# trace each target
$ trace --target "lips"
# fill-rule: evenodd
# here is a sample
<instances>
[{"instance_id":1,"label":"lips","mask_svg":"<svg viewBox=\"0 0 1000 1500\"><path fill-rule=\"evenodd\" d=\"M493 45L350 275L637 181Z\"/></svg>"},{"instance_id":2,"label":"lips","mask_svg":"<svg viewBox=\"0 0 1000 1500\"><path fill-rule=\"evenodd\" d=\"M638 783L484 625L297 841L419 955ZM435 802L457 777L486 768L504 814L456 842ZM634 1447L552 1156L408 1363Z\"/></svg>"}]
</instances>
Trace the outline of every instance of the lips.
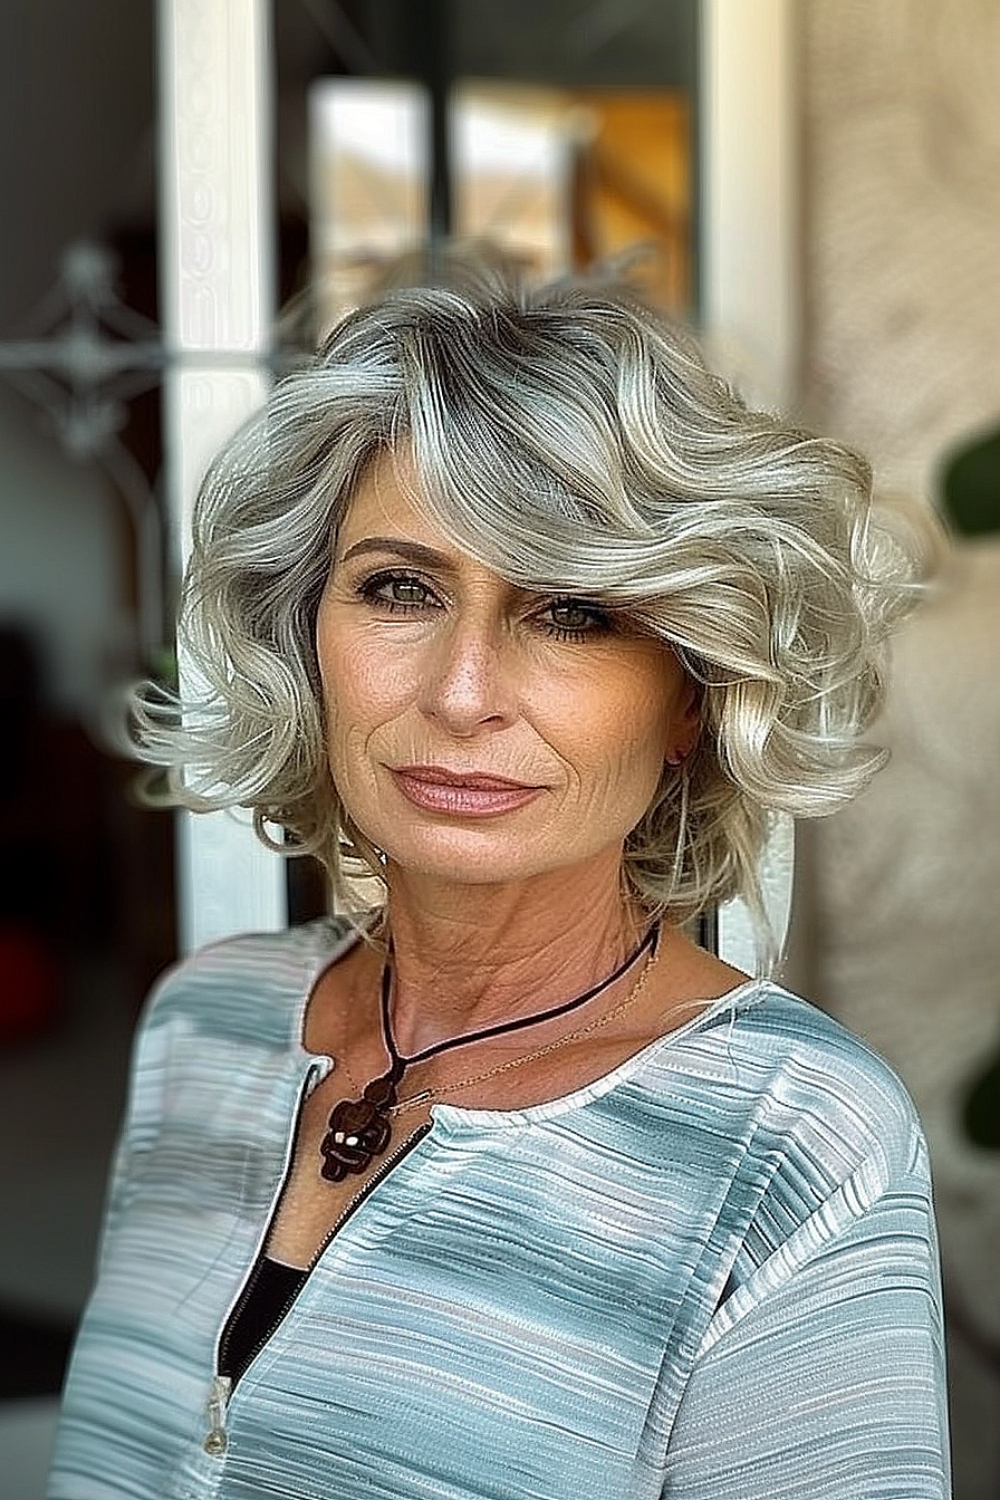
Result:
<instances>
[{"instance_id":1,"label":"lips","mask_svg":"<svg viewBox=\"0 0 1000 1500\"><path fill-rule=\"evenodd\" d=\"M475 772L454 772L438 766L408 765L396 768L394 773L435 785L462 787L484 790L533 790L537 788L533 785L498 776Z\"/></svg>"},{"instance_id":2,"label":"lips","mask_svg":"<svg viewBox=\"0 0 1000 1500\"><path fill-rule=\"evenodd\" d=\"M457 772L438 766L409 765L390 769L394 781L408 801L426 810L461 817L487 817L514 810L532 800L545 789L541 786L523 783L507 778L474 771Z\"/></svg>"}]
</instances>

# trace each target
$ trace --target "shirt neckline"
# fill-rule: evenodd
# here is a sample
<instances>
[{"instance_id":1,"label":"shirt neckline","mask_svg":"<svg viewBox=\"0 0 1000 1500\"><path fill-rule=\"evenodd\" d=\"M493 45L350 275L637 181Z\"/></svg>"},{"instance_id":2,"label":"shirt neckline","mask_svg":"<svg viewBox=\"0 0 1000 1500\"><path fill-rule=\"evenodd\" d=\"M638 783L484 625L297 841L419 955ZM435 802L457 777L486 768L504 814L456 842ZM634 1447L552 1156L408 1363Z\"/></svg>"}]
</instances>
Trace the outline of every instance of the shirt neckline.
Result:
<instances>
[{"instance_id":1,"label":"shirt neckline","mask_svg":"<svg viewBox=\"0 0 1000 1500\"><path fill-rule=\"evenodd\" d=\"M437 1101L430 1106L431 1119L449 1128L478 1130L517 1128L550 1120L566 1113L586 1107L629 1080L659 1055L728 1011L733 1019L761 996L771 981L751 977L712 1000L684 1022L657 1037L605 1074L567 1093L537 1104L510 1109L468 1107ZM305 1015L310 998L322 973L362 940L361 932L351 928L315 955L310 966L304 993L295 1009L295 1036L300 1052L311 1064L326 1063L328 1071L336 1065L335 1056L310 1052L304 1042Z\"/></svg>"},{"instance_id":2,"label":"shirt neckline","mask_svg":"<svg viewBox=\"0 0 1000 1500\"><path fill-rule=\"evenodd\" d=\"M431 1104L431 1117L447 1125L474 1129L491 1128L513 1128L544 1122L583 1108L625 1083L656 1059L660 1052L667 1051L693 1033L710 1024L721 1014L730 1011L733 1018L759 997L768 982L757 978L748 979L710 1002L686 1021L657 1037L605 1074L567 1093L537 1104L512 1109L472 1108L439 1102Z\"/></svg>"}]
</instances>

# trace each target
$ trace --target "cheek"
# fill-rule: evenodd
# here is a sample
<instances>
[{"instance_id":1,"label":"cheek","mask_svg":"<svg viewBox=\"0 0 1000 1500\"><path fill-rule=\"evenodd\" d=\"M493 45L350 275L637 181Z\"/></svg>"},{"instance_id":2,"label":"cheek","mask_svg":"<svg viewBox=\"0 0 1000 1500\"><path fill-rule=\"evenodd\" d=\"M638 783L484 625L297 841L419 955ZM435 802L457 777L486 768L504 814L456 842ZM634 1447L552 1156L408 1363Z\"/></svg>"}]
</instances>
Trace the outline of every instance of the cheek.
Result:
<instances>
[{"instance_id":1,"label":"cheek","mask_svg":"<svg viewBox=\"0 0 1000 1500\"><path fill-rule=\"evenodd\" d=\"M563 682L545 703L539 703L539 727L544 723L543 735L564 760L578 796L594 816L602 806L617 806L622 816L638 818L652 798L661 778L671 721L671 698L659 670L617 673L611 681L600 674Z\"/></svg>"},{"instance_id":2,"label":"cheek","mask_svg":"<svg viewBox=\"0 0 1000 1500\"><path fill-rule=\"evenodd\" d=\"M376 791L375 765L388 742L400 738L399 723L408 721L408 709L412 701L412 674L406 652L387 652L374 631L359 630L332 610L322 619L317 635L317 651L323 695L329 770L340 796L359 826L365 827Z\"/></svg>"},{"instance_id":3,"label":"cheek","mask_svg":"<svg viewBox=\"0 0 1000 1500\"><path fill-rule=\"evenodd\" d=\"M620 729L615 738L604 746L603 766L598 767L597 782L609 805L617 809L620 817L632 828L651 802L662 775L664 758L660 734L642 731L649 726L635 724L631 733L622 734Z\"/></svg>"},{"instance_id":4,"label":"cheek","mask_svg":"<svg viewBox=\"0 0 1000 1500\"><path fill-rule=\"evenodd\" d=\"M400 658L386 652L364 634L340 628L335 614L322 621L317 636L317 655L328 725L332 730L335 725L374 724L391 711L404 690Z\"/></svg>"},{"instance_id":5,"label":"cheek","mask_svg":"<svg viewBox=\"0 0 1000 1500\"><path fill-rule=\"evenodd\" d=\"M370 695L364 685L372 680L363 653L337 629L336 621L321 613L317 634L317 656L323 697L328 754L331 771L339 788L349 770L351 742L356 738L365 714L365 704Z\"/></svg>"}]
</instances>

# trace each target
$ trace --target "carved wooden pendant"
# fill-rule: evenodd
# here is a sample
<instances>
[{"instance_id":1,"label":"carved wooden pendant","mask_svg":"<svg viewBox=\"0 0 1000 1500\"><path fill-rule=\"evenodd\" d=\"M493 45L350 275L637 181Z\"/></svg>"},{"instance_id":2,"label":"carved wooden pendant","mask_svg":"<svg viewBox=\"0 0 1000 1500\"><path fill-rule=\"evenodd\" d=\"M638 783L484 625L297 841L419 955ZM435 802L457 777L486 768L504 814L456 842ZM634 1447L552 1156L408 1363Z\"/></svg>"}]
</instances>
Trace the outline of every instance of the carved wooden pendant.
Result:
<instances>
[{"instance_id":1,"label":"carved wooden pendant","mask_svg":"<svg viewBox=\"0 0 1000 1500\"><path fill-rule=\"evenodd\" d=\"M341 1100L330 1113L327 1133L322 1142L320 1149L324 1159L320 1174L326 1181L339 1182L349 1175L363 1173L374 1158L385 1151L391 1139L392 1125L389 1111L396 1102L396 1086L404 1069L397 1061L388 1073L368 1084L359 1100Z\"/></svg>"}]
</instances>

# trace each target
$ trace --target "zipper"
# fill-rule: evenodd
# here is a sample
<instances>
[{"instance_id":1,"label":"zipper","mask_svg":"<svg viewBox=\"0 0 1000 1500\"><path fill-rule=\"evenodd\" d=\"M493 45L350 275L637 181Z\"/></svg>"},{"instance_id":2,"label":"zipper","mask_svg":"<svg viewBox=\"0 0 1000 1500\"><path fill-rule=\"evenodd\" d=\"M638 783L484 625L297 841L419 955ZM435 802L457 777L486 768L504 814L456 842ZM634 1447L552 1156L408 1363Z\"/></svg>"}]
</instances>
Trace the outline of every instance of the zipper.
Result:
<instances>
[{"instance_id":1,"label":"zipper","mask_svg":"<svg viewBox=\"0 0 1000 1500\"><path fill-rule=\"evenodd\" d=\"M337 1221L322 1241L308 1267L308 1272L312 1271L332 1241L362 1204L403 1158L410 1153L433 1128L433 1121L429 1120L421 1125L384 1160L376 1171L353 1198L349 1200Z\"/></svg>"},{"instance_id":2,"label":"zipper","mask_svg":"<svg viewBox=\"0 0 1000 1500\"><path fill-rule=\"evenodd\" d=\"M278 1186L272 1197L255 1250L250 1272L226 1311L215 1346L212 1373L206 1405L207 1430L202 1441L204 1452L219 1458L225 1453L228 1443L225 1421L232 1390L232 1378L218 1373L225 1335L231 1321L250 1293L258 1275L261 1253L289 1173L301 1111L315 1076L325 1074L324 1063L317 1061L310 1064L299 1088L293 1127L288 1136Z\"/></svg>"},{"instance_id":3,"label":"zipper","mask_svg":"<svg viewBox=\"0 0 1000 1500\"><path fill-rule=\"evenodd\" d=\"M204 1451L215 1458L224 1455L228 1446L226 1418L233 1389L232 1377L218 1374L226 1334L231 1323L245 1304L259 1276L263 1247L270 1229L276 1207L287 1181L301 1109L312 1078L320 1064L309 1069L300 1090L296 1115L296 1126L289 1135L279 1187L270 1204L263 1233L258 1241L251 1269L225 1316L216 1345L213 1374L206 1405L208 1427L202 1442ZM306 1280L332 1241L365 1200L405 1156L409 1154L433 1128L433 1121L427 1120L383 1161L376 1172L356 1195L349 1200L334 1226L324 1238L308 1266ZM274 1332L273 1327L254 1349L244 1369L249 1366L265 1346ZM284 1320L301 1291L301 1286L283 1312L280 1321Z\"/></svg>"},{"instance_id":4,"label":"zipper","mask_svg":"<svg viewBox=\"0 0 1000 1500\"><path fill-rule=\"evenodd\" d=\"M267 1344L277 1328L291 1310L309 1275L334 1237L372 1191L419 1142L433 1128L430 1121L421 1126L385 1160L360 1192L350 1199L337 1222L322 1242L306 1270L301 1285L282 1311L279 1319L256 1344L244 1364L244 1374ZM259 1277L263 1254L259 1253L239 1299L224 1325L227 1329L249 1297ZM215 1376L217 1380L230 1380L227 1398L232 1394L232 1382L230 1377ZM219 1343L220 1357L225 1344L224 1336Z\"/></svg>"},{"instance_id":5,"label":"zipper","mask_svg":"<svg viewBox=\"0 0 1000 1500\"><path fill-rule=\"evenodd\" d=\"M225 1420L232 1383L230 1376L214 1375L211 1382L207 1408L209 1426L202 1443L204 1451L214 1457L221 1457L226 1451L228 1444L228 1438L225 1426Z\"/></svg>"}]
</instances>

